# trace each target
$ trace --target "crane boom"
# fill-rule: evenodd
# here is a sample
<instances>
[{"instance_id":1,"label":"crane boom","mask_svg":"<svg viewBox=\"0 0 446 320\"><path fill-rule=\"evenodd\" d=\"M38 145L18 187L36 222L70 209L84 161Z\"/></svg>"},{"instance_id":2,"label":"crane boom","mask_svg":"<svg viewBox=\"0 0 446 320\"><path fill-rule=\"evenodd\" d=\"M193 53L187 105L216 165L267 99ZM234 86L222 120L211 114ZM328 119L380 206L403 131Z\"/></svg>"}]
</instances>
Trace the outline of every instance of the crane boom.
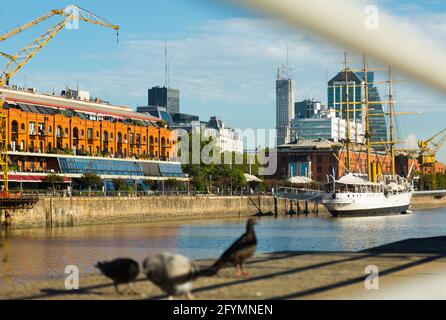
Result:
<instances>
[{"instance_id":1,"label":"crane boom","mask_svg":"<svg viewBox=\"0 0 446 320\"><path fill-rule=\"evenodd\" d=\"M100 17L88 11L75 6L70 6L63 10L54 10L50 13L34 20L31 22L21 27L17 28L2 36L3 38L7 38L24 30L56 14L58 14L66 18L52 27L16 54L12 56L3 53L1 55L10 59L0 74L0 86L8 85L10 78L14 75L33 57L56 35L71 21L75 19L113 29L117 31L119 30L119 26L115 25Z\"/></svg>"},{"instance_id":2,"label":"crane boom","mask_svg":"<svg viewBox=\"0 0 446 320\"><path fill-rule=\"evenodd\" d=\"M9 83L9 79L15 74L42 48L69 22L66 18L64 21L58 23L46 32L40 36L29 45L23 48L20 52L13 56L7 64L2 71L0 75L0 86L6 85Z\"/></svg>"},{"instance_id":3,"label":"crane boom","mask_svg":"<svg viewBox=\"0 0 446 320\"><path fill-rule=\"evenodd\" d=\"M95 24L104 26L108 27L108 26L112 25L113 29L119 30L119 26L113 25L106 20L86 10L76 6L72 5L64 9L56 9L29 22L23 25L17 27L5 33L0 35L0 42L8 39L13 36L18 34L40 23L55 15L68 16L74 14L81 20Z\"/></svg>"},{"instance_id":4,"label":"crane boom","mask_svg":"<svg viewBox=\"0 0 446 320\"><path fill-rule=\"evenodd\" d=\"M33 26L51 17L56 14L58 14L60 10L52 10L52 11L27 23L9 31L1 35L0 36L0 41L4 41L13 36L23 31L28 29Z\"/></svg>"}]
</instances>

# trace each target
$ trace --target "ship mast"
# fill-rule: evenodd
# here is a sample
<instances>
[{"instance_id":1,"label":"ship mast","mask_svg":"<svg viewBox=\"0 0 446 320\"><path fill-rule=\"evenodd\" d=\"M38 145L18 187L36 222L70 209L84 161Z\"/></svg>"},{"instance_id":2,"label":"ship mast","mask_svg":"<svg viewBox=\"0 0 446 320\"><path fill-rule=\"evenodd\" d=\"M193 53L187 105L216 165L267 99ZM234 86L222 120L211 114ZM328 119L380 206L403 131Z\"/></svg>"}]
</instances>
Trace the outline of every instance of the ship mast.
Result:
<instances>
[{"instance_id":1,"label":"ship mast","mask_svg":"<svg viewBox=\"0 0 446 320\"><path fill-rule=\"evenodd\" d=\"M390 146L391 166L391 173L394 177L395 173L395 148L394 127L394 114L393 105L392 84L392 70L390 64L388 67L388 85L389 107L389 118L390 116L389 125L389 132L390 138L389 142Z\"/></svg>"},{"instance_id":2,"label":"ship mast","mask_svg":"<svg viewBox=\"0 0 446 320\"><path fill-rule=\"evenodd\" d=\"M364 100L366 117L365 115L365 135L367 155L366 162L367 160L367 172L369 181L373 180L372 179L371 160L371 139L369 118L369 93L368 88L367 65L367 61L365 53L363 56L363 60L364 84L364 94L365 98Z\"/></svg>"},{"instance_id":3,"label":"ship mast","mask_svg":"<svg viewBox=\"0 0 446 320\"><path fill-rule=\"evenodd\" d=\"M349 172L351 171L350 160L350 120L349 99L349 86L348 81L347 58L347 52L344 52L344 63L345 85L345 99L346 121L346 149L347 153L346 166L347 171ZM341 109L342 111L342 106Z\"/></svg>"}]
</instances>

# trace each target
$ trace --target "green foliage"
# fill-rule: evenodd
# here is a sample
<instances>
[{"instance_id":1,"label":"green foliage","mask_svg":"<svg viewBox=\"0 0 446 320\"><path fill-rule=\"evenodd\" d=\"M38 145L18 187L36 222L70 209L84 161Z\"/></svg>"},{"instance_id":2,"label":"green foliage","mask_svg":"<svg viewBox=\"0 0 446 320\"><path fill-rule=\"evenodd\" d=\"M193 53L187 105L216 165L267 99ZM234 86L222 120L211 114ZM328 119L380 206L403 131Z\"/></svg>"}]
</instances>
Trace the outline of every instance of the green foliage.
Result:
<instances>
[{"instance_id":1,"label":"green foliage","mask_svg":"<svg viewBox=\"0 0 446 320\"><path fill-rule=\"evenodd\" d=\"M64 179L63 177L59 175L54 173L51 173L46 176L44 181L52 185L53 193L54 196L56 193L57 186L60 186L60 184L64 183Z\"/></svg>"},{"instance_id":2,"label":"green foliage","mask_svg":"<svg viewBox=\"0 0 446 320\"><path fill-rule=\"evenodd\" d=\"M102 186L102 181L99 175L97 175L93 173L85 172L80 178L80 180L81 184L82 184L90 189L94 187L97 187Z\"/></svg>"},{"instance_id":3,"label":"green foliage","mask_svg":"<svg viewBox=\"0 0 446 320\"><path fill-rule=\"evenodd\" d=\"M192 188L198 191L205 191L210 188L230 188L235 189L247 186L247 184L244 173L249 173L258 176L261 165L258 161L257 157L248 153L238 154L234 152L230 153L220 153L214 157L221 163L215 163L216 161L210 164L206 164L202 161L198 164L192 164L192 143L193 139L200 139L200 153L206 145L213 144L212 137L208 140L200 138L195 134L189 133L188 138L189 142L187 146L189 152L188 156L187 163L182 165L183 172L189 175ZM181 156L181 150L182 144L187 142L183 136L183 140L179 139L178 146L178 156ZM265 190L266 186L261 183L252 186ZM209 155L212 158L214 151L220 152L215 148L210 150Z\"/></svg>"},{"instance_id":4,"label":"green foliage","mask_svg":"<svg viewBox=\"0 0 446 320\"><path fill-rule=\"evenodd\" d=\"M446 188L446 174L440 173L436 173L435 176L432 174L420 175L419 185L421 190L425 190L427 191L435 189L438 190L445 190Z\"/></svg>"},{"instance_id":5,"label":"green foliage","mask_svg":"<svg viewBox=\"0 0 446 320\"><path fill-rule=\"evenodd\" d=\"M166 179L164 183L165 187L166 187L170 189L174 189L178 187L181 183L181 182L175 179L168 179L167 181Z\"/></svg>"},{"instance_id":6,"label":"green foliage","mask_svg":"<svg viewBox=\"0 0 446 320\"><path fill-rule=\"evenodd\" d=\"M44 181L48 183L55 184L59 184L64 182L64 178L63 177L59 175L54 173L51 173L46 176Z\"/></svg>"},{"instance_id":7,"label":"green foliage","mask_svg":"<svg viewBox=\"0 0 446 320\"><path fill-rule=\"evenodd\" d=\"M114 186L115 190L120 191L125 191L126 189L126 183L124 179L116 178L118 179L112 179L112 182Z\"/></svg>"},{"instance_id":8,"label":"green foliage","mask_svg":"<svg viewBox=\"0 0 446 320\"><path fill-rule=\"evenodd\" d=\"M159 127L164 127L168 124L163 120L159 120L156 122Z\"/></svg>"}]
</instances>

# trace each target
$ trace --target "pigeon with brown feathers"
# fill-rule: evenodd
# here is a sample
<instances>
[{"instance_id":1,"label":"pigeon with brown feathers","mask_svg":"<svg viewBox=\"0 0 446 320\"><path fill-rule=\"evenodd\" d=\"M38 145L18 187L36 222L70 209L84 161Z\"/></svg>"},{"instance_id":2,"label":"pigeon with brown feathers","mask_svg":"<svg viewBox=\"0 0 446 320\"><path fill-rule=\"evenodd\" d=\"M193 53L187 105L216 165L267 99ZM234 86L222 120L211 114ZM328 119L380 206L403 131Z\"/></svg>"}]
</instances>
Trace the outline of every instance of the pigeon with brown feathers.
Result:
<instances>
[{"instance_id":1,"label":"pigeon with brown feathers","mask_svg":"<svg viewBox=\"0 0 446 320\"><path fill-rule=\"evenodd\" d=\"M244 264L249 258L253 257L256 251L257 241L254 226L257 222L256 218L251 218L247 221L246 228L246 232L227 249L220 257L210 268L215 274L222 268L226 266L231 265L235 266L236 270L236 276L248 275L248 273L244 271Z\"/></svg>"},{"instance_id":2,"label":"pigeon with brown feathers","mask_svg":"<svg viewBox=\"0 0 446 320\"><path fill-rule=\"evenodd\" d=\"M113 280L116 292L119 294L123 294L119 290L118 286L121 284L127 284L128 291L132 294L137 294L131 288L131 282L135 280L139 274L140 270L138 262L128 258L118 258L111 261L106 261L98 262L95 267L99 269L105 276Z\"/></svg>"}]
</instances>

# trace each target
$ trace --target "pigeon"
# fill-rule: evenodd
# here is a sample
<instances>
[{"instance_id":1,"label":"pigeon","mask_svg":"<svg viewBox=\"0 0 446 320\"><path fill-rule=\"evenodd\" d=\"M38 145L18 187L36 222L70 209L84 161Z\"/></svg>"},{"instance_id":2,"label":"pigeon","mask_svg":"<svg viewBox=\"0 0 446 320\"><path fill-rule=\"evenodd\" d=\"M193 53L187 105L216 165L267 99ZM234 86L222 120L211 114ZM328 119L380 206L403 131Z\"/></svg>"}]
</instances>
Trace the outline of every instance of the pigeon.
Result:
<instances>
[{"instance_id":1,"label":"pigeon","mask_svg":"<svg viewBox=\"0 0 446 320\"><path fill-rule=\"evenodd\" d=\"M127 284L129 290L131 294L136 294L136 292L132 290L130 286L132 281L136 279L140 271L139 263L129 258L119 258L108 262L106 261L98 262L95 267L99 269L105 276L113 280L116 292L119 294L123 293L119 291L118 284Z\"/></svg>"},{"instance_id":2,"label":"pigeon","mask_svg":"<svg viewBox=\"0 0 446 320\"><path fill-rule=\"evenodd\" d=\"M256 249L257 245L257 241L254 229L254 225L257 224L257 220L255 218L251 218L247 221L246 228L246 232L227 249L220 257L210 268L213 272L215 274L222 268L228 265L234 265L236 269L236 276L248 275L248 273L243 270L243 266L245 262L255 254Z\"/></svg>"},{"instance_id":3,"label":"pigeon","mask_svg":"<svg viewBox=\"0 0 446 320\"><path fill-rule=\"evenodd\" d=\"M186 295L188 299L192 300L194 298L192 294L193 281L200 276L212 276L213 272L208 269L201 269L192 262L190 262L188 258L180 254L166 252L154 256L146 258L143 262L142 266L143 272L149 280L161 289L172 299L177 296Z\"/></svg>"}]
</instances>

